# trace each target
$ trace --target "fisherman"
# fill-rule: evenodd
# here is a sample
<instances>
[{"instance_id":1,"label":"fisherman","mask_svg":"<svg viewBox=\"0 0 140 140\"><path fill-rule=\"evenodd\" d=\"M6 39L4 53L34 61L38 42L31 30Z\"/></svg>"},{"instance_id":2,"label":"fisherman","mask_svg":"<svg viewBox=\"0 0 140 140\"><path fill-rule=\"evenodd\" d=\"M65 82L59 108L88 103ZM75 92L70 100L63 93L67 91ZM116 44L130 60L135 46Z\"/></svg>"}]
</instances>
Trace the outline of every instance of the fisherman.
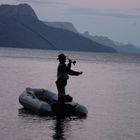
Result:
<instances>
[{"instance_id":1,"label":"fisherman","mask_svg":"<svg viewBox=\"0 0 140 140\"><path fill-rule=\"evenodd\" d=\"M56 84L58 92L58 101L61 102L66 102L64 101L63 101L63 97L65 97L65 88L67 84L67 79L68 81L69 77L68 75L73 75L77 76L82 74L84 72L80 72L71 70L72 59L71 61L69 58L69 62L70 63L66 64L66 57L63 53L59 55L58 56L59 64L57 70L57 79ZM75 61L72 63L74 64L77 62Z\"/></svg>"}]
</instances>

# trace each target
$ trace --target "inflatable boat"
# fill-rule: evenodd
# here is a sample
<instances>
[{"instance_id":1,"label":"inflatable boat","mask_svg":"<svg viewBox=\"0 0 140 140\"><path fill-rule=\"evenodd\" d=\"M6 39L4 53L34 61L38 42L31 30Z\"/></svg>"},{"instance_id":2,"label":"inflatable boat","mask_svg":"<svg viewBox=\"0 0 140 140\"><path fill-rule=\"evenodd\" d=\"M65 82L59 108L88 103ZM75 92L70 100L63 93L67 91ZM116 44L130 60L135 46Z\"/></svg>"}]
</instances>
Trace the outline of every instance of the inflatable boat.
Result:
<instances>
[{"instance_id":1,"label":"inflatable boat","mask_svg":"<svg viewBox=\"0 0 140 140\"><path fill-rule=\"evenodd\" d=\"M19 101L21 105L25 108L32 111L33 112L39 114L51 116L52 115L57 115L74 116L87 116L88 111L87 111L86 107L77 103L73 101L68 101L63 103L58 102L58 95L48 90L44 89L38 89L26 88L26 89L19 97Z\"/></svg>"}]
</instances>

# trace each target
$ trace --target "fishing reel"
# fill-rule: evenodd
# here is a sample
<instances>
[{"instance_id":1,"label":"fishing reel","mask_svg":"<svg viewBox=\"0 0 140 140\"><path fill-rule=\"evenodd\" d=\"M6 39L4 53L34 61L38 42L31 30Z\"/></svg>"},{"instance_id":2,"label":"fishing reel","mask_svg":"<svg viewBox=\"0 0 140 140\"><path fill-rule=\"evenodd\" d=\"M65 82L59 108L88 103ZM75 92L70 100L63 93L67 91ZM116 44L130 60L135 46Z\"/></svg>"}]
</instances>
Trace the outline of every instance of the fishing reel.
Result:
<instances>
[{"instance_id":1,"label":"fishing reel","mask_svg":"<svg viewBox=\"0 0 140 140\"><path fill-rule=\"evenodd\" d=\"M76 63L76 61L74 60L69 59L69 58L62 53L60 54L59 54L57 59L61 61L65 61L66 59L70 62L68 63L72 63L74 66Z\"/></svg>"},{"instance_id":2,"label":"fishing reel","mask_svg":"<svg viewBox=\"0 0 140 140\"><path fill-rule=\"evenodd\" d=\"M76 60L74 60L68 59L69 63L72 63L74 66L76 64Z\"/></svg>"}]
</instances>

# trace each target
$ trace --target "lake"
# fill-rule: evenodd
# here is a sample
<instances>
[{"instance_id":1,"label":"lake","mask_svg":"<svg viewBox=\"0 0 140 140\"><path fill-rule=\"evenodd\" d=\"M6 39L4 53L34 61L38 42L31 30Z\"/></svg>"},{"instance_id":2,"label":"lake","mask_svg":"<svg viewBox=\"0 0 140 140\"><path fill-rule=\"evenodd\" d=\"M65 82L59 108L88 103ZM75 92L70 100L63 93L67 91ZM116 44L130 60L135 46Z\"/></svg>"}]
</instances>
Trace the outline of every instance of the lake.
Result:
<instances>
[{"instance_id":1,"label":"lake","mask_svg":"<svg viewBox=\"0 0 140 140\"><path fill-rule=\"evenodd\" d=\"M71 76L66 89L66 93L70 95L79 103L87 107L88 111L88 115L85 119L73 117L62 118L43 116L39 116L25 110L23 108L19 103L18 98L20 94L24 91L26 87L39 88L45 88L57 93L56 86L55 86L57 66L58 65L57 56L60 52L54 51L22 49L8 48L0 48L0 90L1 88L0 97L0 140L140 140L140 55L97 53L71 52L64 52L68 57L77 61L76 65L71 68L75 70L83 71L83 75L77 76L78 77Z\"/></svg>"}]
</instances>

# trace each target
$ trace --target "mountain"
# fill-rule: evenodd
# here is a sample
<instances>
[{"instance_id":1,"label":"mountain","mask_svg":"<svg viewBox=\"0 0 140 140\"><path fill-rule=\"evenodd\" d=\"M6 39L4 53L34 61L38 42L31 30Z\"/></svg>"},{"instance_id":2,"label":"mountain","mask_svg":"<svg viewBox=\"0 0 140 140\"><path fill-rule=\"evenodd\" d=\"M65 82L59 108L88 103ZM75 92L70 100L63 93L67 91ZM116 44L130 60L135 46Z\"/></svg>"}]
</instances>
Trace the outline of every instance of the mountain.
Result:
<instances>
[{"instance_id":1,"label":"mountain","mask_svg":"<svg viewBox=\"0 0 140 140\"><path fill-rule=\"evenodd\" d=\"M93 36L91 35L87 32L86 32L82 34L81 35L92 40L93 41L106 46L113 48L116 50L118 51L116 52L123 53L140 53L140 48L136 46L131 43L126 44L114 41L105 36ZM76 33L80 34L76 29L72 23L66 22L45 22L46 25L47 23L47 25L52 27L59 28L75 32Z\"/></svg>"},{"instance_id":2,"label":"mountain","mask_svg":"<svg viewBox=\"0 0 140 140\"><path fill-rule=\"evenodd\" d=\"M52 49L74 51L82 51L103 52L111 52L115 53L118 52L114 49L100 44L95 42L76 33L60 28L56 28L49 26L45 24L41 21L39 20L34 11L28 4L20 4L18 5L1 5L0 8L0 46L5 47L27 48L40 49Z\"/></svg>"},{"instance_id":3,"label":"mountain","mask_svg":"<svg viewBox=\"0 0 140 140\"><path fill-rule=\"evenodd\" d=\"M112 40L107 37L103 36L93 36L91 35L87 32L86 32L82 34L83 36L95 41L96 42L100 42L101 44L105 44L107 46L114 47L115 45L115 44Z\"/></svg>"},{"instance_id":4,"label":"mountain","mask_svg":"<svg viewBox=\"0 0 140 140\"><path fill-rule=\"evenodd\" d=\"M37 19L37 17L33 9L32 10L32 6L31 8L28 4L19 4L18 6L16 5L0 5L0 16L13 17L17 18L16 17L20 18L25 17L28 18L26 17L30 18L34 18Z\"/></svg>"},{"instance_id":5,"label":"mountain","mask_svg":"<svg viewBox=\"0 0 140 140\"><path fill-rule=\"evenodd\" d=\"M52 27L57 28L63 29L71 31L75 33L78 33L79 35L79 33L76 29L72 23L68 22L44 22L45 24Z\"/></svg>"},{"instance_id":6,"label":"mountain","mask_svg":"<svg viewBox=\"0 0 140 140\"><path fill-rule=\"evenodd\" d=\"M140 53L140 48L139 48L136 46L130 43L126 44L120 45L118 45L114 47L117 51L118 49L118 52L125 53Z\"/></svg>"},{"instance_id":7,"label":"mountain","mask_svg":"<svg viewBox=\"0 0 140 140\"><path fill-rule=\"evenodd\" d=\"M107 46L111 47L115 49L120 53L140 53L140 48L139 48L132 44L131 43L125 44L113 41L107 37L103 36L93 36L88 33L88 32L85 32L84 34L83 32L83 36L88 38L96 42L104 45Z\"/></svg>"}]
</instances>

